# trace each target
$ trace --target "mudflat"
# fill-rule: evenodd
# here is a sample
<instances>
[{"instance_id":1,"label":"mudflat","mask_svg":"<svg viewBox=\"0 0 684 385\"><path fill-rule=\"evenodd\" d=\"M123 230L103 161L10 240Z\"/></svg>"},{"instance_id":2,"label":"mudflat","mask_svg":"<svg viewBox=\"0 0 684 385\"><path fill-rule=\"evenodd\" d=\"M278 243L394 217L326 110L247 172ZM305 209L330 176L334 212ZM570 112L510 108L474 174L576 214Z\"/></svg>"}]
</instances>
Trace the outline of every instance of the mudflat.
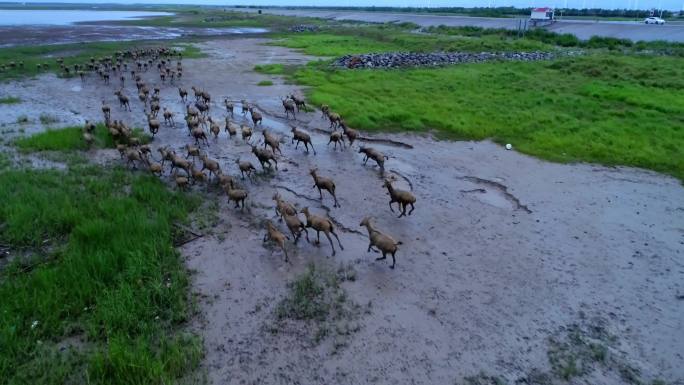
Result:
<instances>
[{"instance_id":1,"label":"mudflat","mask_svg":"<svg viewBox=\"0 0 684 385\"><path fill-rule=\"evenodd\" d=\"M265 116L251 143L260 145L262 126L280 138L282 151L277 171L262 171L248 144L238 138L229 139L224 132L205 149L210 157L219 161L224 172L239 176L235 159L249 159L260 172L253 182L237 179L250 194L244 212L234 208L224 194L216 196L218 224L181 248L186 264L193 272L193 290L199 300L199 313L192 328L204 338L205 356L202 366L213 384L269 384L292 383L323 384L447 384L481 373L530 384L559 369L552 358L567 353L582 361L585 350L567 335L571 332L606 349L612 358L587 375L588 383L623 384L625 370L634 370L644 379L681 380L684 376L684 342L683 325L684 188L677 179L639 169L581 164L557 164L539 160L489 142L457 142L437 140L428 135L364 133L353 147L335 150L329 142L329 124L318 110L298 113L295 119L286 119L280 98L305 91L279 77L253 73L253 65L270 63L301 64L313 59L284 48L267 45L266 38L235 38L200 43L208 58L184 60L185 73L181 82L161 84L154 70L142 75L148 84L161 86L161 105L176 113L176 128L163 126L151 146L169 146L179 152L191 140L182 119L185 109L176 87L199 86L213 95L210 116L222 122L226 114L223 99L236 101L235 122L251 126L250 116L239 113L241 99L255 106ZM45 74L37 78L0 84L0 94L14 95L24 102L14 105L0 105L0 126L9 131L18 129L17 116L26 115L31 121L46 113L66 125L101 119L100 103L104 98L112 107L112 119L122 119L131 126L147 127L142 104L135 99L135 83L127 78L124 89L131 99L132 113L119 108L113 92L120 87L116 79L107 87L98 79L64 79ZM313 323L278 323L275 312L290 283L313 262L325 269L353 271L354 279L341 282L347 301L361 309L351 317L337 319L326 337L311 339ZM275 191L301 208L330 217L345 248L334 255L324 235L319 246L301 239L296 247L288 242L289 264L280 250L263 242L263 220L270 219L286 233L285 225L277 221L272 198ZM379 228L401 241L395 270L389 268L391 261L376 261L377 254L367 252L368 236L360 221L368 215ZM397 188L412 191L418 199L413 215L400 219L388 206L389 199L383 178L392 177ZM334 208L332 198L324 192L321 200L308 171L313 168L334 179L341 208ZM291 144L291 126L310 132L317 156ZM376 147L387 155L384 173L370 160L364 167L359 145ZM91 159L105 163L121 162L115 150L90 151ZM274 81L274 86L257 86L263 79Z\"/></svg>"}]
</instances>

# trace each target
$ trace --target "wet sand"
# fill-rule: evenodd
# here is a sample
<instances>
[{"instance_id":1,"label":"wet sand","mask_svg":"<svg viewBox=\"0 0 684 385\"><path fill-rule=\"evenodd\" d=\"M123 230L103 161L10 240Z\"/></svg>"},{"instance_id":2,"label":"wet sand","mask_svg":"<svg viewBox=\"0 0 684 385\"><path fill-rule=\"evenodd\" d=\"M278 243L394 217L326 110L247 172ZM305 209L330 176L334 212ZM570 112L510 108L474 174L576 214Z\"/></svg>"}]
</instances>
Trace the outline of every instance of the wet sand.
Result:
<instances>
[{"instance_id":1,"label":"wet sand","mask_svg":"<svg viewBox=\"0 0 684 385\"><path fill-rule=\"evenodd\" d=\"M105 41L163 40L167 40L188 37L211 37L231 35L259 34L269 32L263 28L209 28L125 26L90 23L66 26L0 26L0 48L27 45L60 44Z\"/></svg>"},{"instance_id":2,"label":"wet sand","mask_svg":"<svg viewBox=\"0 0 684 385\"><path fill-rule=\"evenodd\" d=\"M390 212L380 170L370 162L364 167L357 145L342 152L327 146L327 124L318 112L297 114L297 121L285 119L280 98L289 93L304 91L276 76L253 73L253 65L271 63L302 64L313 58L251 38L209 41L201 45L209 58L184 61L183 87L200 86L213 96L212 117L223 120L222 99L254 101L265 116L263 126L282 137L279 171L258 177L256 183L242 182L250 194L245 212L237 210L220 194L218 225L180 249L192 274L200 312L192 327L203 337L207 355L202 366L214 384L446 384L483 371L515 382L536 369L549 371L548 338L560 335L570 325L591 320L619 338L610 351L638 368L645 379L662 378L668 383L684 378L684 310L680 297L684 292L684 189L678 180L645 170L587 164L555 164L507 150L491 142L445 141L412 134L363 134L375 141L366 143L387 153L386 174L396 175L398 188L411 190L418 198L414 214L400 219ZM360 330L347 336L341 348L332 337L312 346L291 332L269 333L275 306L286 293L286 285L311 262L334 269L341 263L353 265L357 280L343 283L351 301L372 306L358 320ZM101 119L100 100L105 98L112 107L112 117L145 128L142 104L137 100L133 82L127 79L126 89L133 112L121 111L113 93L118 84L104 86L99 79L61 79L47 74L36 79L0 84L0 93L21 97L23 104L0 107L1 129L17 131L16 117L24 113L35 123L42 112L59 117L59 126ZM284 231L275 218L271 197L276 190L299 207L309 206L316 214L329 214L339 231L344 250L333 257L325 237L319 248L302 240L296 247L289 243L290 263L284 264L282 252L263 243L262 220L271 219ZM403 242L397 255L397 268L391 271L388 261L375 261L377 254L365 252L369 241L359 223L365 215L372 215L378 227ZM239 174L233 161L238 157L248 159L260 169L247 144L224 133L206 149L228 174ZM335 180L341 208L333 208L329 194L320 200L307 171L313 166ZM178 151L190 140L184 124L174 128L164 127L151 146L170 145ZM290 144L289 126L294 124L311 132L318 155L308 154ZM183 107L175 86L162 85L162 106L172 109L181 123ZM617 371L599 370L586 379L590 383L623 384ZM114 150L93 151L90 156L99 162L120 162ZM45 129L34 123L23 126L27 133ZM152 72L144 75L149 84L160 83ZM267 78L276 84L268 88L255 85ZM236 108L236 120L244 119Z\"/></svg>"}]
</instances>

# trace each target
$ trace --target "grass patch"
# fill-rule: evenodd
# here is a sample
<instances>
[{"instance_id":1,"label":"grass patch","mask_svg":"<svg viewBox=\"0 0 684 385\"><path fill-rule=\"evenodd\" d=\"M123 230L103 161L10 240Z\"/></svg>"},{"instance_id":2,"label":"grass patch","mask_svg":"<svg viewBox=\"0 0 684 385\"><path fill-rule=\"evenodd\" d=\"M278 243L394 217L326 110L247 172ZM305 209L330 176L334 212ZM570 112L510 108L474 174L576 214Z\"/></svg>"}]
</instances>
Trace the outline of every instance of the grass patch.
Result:
<instances>
[{"instance_id":1,"label":"grass patch","mask_svg":"<svg viewBox=\"0 0 684 385\"><path fill-rule=\"evenodd\" d=\"M186 220L189 212L200 203L190 195L172 193L157 178L131 173L122 169L106 169L90 166L81 166L65 172L50 170L16 170L0 172L0 222L2 226L0 241L14 250L23 250L22 257L15 257L0 273L0 356L0 384L28 383L39 384L77 383L118 384L170 383L196 368L202 353L201 344L197 337L179 332L179 327L189 318L188 276L173 246L174 222ZM59 349L60 342L75 337L83 339L83 344L74 348Z\"/></svg>"},{"instance_id":2,"label":"grass patch","mask_svg":"<svg viewBox=\"0 0 684 385\"><path fill-rule=\"evenodd\" d=\"M263 65L257 65L254 67L254 71L259 73L275 75L280 75L284 74L284 67L286 67L282 64L265 64Z\"/></svg>"},{"instance_id":3,"label":"grass patch","mask_svg":"<svg viewBox=\"0 0 684 385\"><path fill-rule=\"evenodd\" d=\"M312 104L327 104L342 115L351 126L371 131L437 131L448 138L479 139L491 138L500 143L511 143L520 151L554 161L569 162L586 161L612 165L636 166L663 172L684 179L684 101L680 96L684 87L684 64L679 57L608 54L597 54L546 62L510 62L471 64L439 68L395 70L356 70L332 69L325 63L311 63L297 71L293 77L297 83L309 86L308 97Z\"/></svg>"},{"instance_id":4,"label":"grass patch","mask_svg":"<svg viewBox=\"0 0 684 385\"><path fill-rule=\"evenodd\" d=\"M2 171L10 167L13 163L13 162L9 155L5 152L0 152L0 171Z\"/></svg>"},{"instance_id":5,"label":"grass patch","mask_svg":"<svg viewBox=\"0 0 684 385\"><path fill-rule=\"evenodd\" d=\"M316 344L328 336L334 336L337 342L332 346L336 349L344 345L341 341L344 337L358 330L360 326L355 321L360 315L363 308L348 298L346 292L341 286L342 281L355 281L356 274L352 266L342 266L335 272L325 270L310 264L305 272L288 285L288 292L285 298L276 306L275 313L277 325L272 328L272 332L277 333L291 329L298 329L297 322L306 322L307 337Z\"/></svg>"},{"instance_id":6,"label":"grass patch","mask_svg":"<svg viewBox=\"0 0 684 385\"><path fill-rule=\"evenodd\" d=\"M83 138L83 128L79 126L56 129L49 129L43 132L27 137L17 139L14 144L18 148L22 151L60 151L87 150L88 148ZM95 139L94 146L101 148L115 148L115 143L104 124L98 124L93 135ZM137 128L133 130L133 136L140 139L141 144L145 144L150 142L152 138L145 134L142 129Z\"/></svg>"},{"instance_id":7,"label":"grass patch","mask_svg":"<svg viewBox=\"0 0 684 385\"><path fill-rule=\"evenodd\" d=\"M57 117L43 113L41 113L39 117L41 124L46 125L53 124L59 122L59 120Z\"/></svg>"},{"instance_id":8,"label":"grass patch","mask_svg":"<svg viewBox=\"0 0 684 385\"><path fill-rule=\"evenodd\" d=\"M0 104L16 104L21 103L21 99L17 97L2 97L4 98L0 98Z\"/></svg>"},{"instance_id":9,"label":"grass patch","mask_svg":"<svg viewBox=\"0 0 684 385\"><path fill-rule=\"evenodd\" d=\"M264 80L257 83L258 86L272 86L274 83L270 80Z\"/></svg>"},{"instance_id":10,"label":"grass patch","mask_svg":"<svg viewBox=\"0 0 684 385\"><path fill-rule=\"evenodd\" d=\"M377 26L360 25L355 27L344 27L322 28L321 32L313 33L301 33L284 35L273 44L301 50L306 54L320 56L335 57L350 54L357 54L402 51L423 52L446 51L450 52L515 51L553 51L559 49L555 45L531 39L521 39L492 35L475 36L438 34L420 34L412 33L410 29L399 25L385 25Z\"/></svg>"},{"instance_id":11,"label":"grass patch","mask_svg":"<svg viewBox=\"0 0 684 385\"><path fill-rule=\"evenodd\" d=\"M289 294L279 305L276 311L278 319L290 318L298 320L324 320L330 312L330 303L325 296L326 292L326 288L334 289L338 287L338 283L334 276L330 275L325 275L316 269L314 265L310 265L305 273L296 278L289 286Z\"/></svg>"},{"instance_id":12,"label":"grass patch","mask_svg":"<svg viewBox=\"0 0 684 385\"><path fill-rule=\"evenodd\" d=\"M464 378L462 383L457 382L456 385L506 385L506 383L501 377L495 376L491 376L483 372L481 372L476 375L472 376L468 376Z\"/></svg>"}]
</instances>

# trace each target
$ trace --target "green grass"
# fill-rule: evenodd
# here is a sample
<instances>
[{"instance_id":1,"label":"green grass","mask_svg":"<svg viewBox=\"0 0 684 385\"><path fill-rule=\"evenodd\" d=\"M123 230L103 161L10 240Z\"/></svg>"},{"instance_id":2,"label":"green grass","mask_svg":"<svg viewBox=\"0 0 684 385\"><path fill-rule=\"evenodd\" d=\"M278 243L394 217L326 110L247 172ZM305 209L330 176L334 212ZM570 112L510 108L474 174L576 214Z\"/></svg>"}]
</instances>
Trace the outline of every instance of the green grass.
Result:
<instances>
[{"instance_id":1,"label":"green grass","mask_svg":"<svg viewBox=\"0 0 684 385\"><path fill-rule=\"evenodd\" d=\"M512 143L517 150L547 159L565 162L586 161L614 165L636 166L664 172L684 180L684 100L681 96L684 86L684 59L677 57L597 54L548 62L508 62L460 65L441 68L396 70L356 70L332 69L325 63L311 63L293 76L296 82L310 87L308 97L313 104L327 104L342 115L351 126L372 131L436 131L446 137L458 139L482 139L491 138L500 143Z\"/></svg>"},{"instance_id":2,"label":"green grass","mask_svg":"<svg viewBox=\"0 0 684 385\"><path fill-rule=\"evenodd\" d=\"M448 27L442 26L426 28L427 34L417 34L412 32L412 27L384 24L386 25L361 25L353 27L323 26L320 33L303 33L280 35L281 39L273 43L279 45L300 50L310 55L334 57L352 54L399 51L423 52L446 51L476 52L489 51L555 51L571 49L582 49L639 52L684 56L684 44L660 41L648 42L634 42L624 39L596 37L583 41L570 34L559 34L542 29L531 30L523 37L519 37L515 31L503 29L487 29L476 27Z\"/></svg>"},{"instance_id":3,"label":"green grass","mask_svg":"<svg viewBox=\"0 0 684 385\"><path fill-rule=\"evenodd\" d=\"M272 81L268 80L264 80L257 83L258 86L272 86L274 83Z\"/></svg>"},{"instance_id":4,"label":"green grass","mask_svg":"<svg viewBox=\"0 0 684 385\"><path fill-rule=\"evenodd\" d=\"M48 129L45 131L31 136L17 139L14 144L18 148L22 151L60 151L65 152L75 150L88 150L87 146L83 138L83 128L79 126L56 129ZM111 148L115 147L115 143L104 124L98 124L94 132L95 142L95 147L106 148ZM133 130L133 136L139 138L142 144L149 143L152 139L140 129L137 128Z\"/></svg>"},{"instance_id":5,"label":"green grass","mask_svg":"<svg viewBox=\"0 0 684 385\"><path fill-rule=\"evenodd\" d=\"M21 99L17 97L2 97L4 98L0 98L0 104L16 104L21 103Z\"/></svg>"},{"instance_id":6,"label":"green grass","mask_svg":"<svg viewBox=\"0 0 684 385\"><path fill-rule=\"evenodd\" d=\"M288 290L285 296L277 305L275 309L276 323L269 328L273 334L295 332L298 339L316 344L320 343L325 337L334 337L333 345L335 350L346 345L345 337L360 330L360 325L357 321L364 311L369 311L350 299L341 284L345 281L351 282L356 278L356 274L351 265L341 266L336 273L330 270L310 264L305 272L301 274L293 281L288 284Z\"/></svg>"},{"instance_id":7,"label":"green grass","mask_svg":"<svg viewBox=\"0 0 684 385\"><path fill-rule=\"evenodd\" d=\"M317 271L314 265L310 265L306 271L289 284L289 294L279 305L275 311L279 319L290 318L300 320L310 320L312 319L323 320L328 314L330 307L329 301L325 297L325 292L329 285L336 289L338 284L334 276L326 276Z\"/></svg>"},{"instance_id":8,"label":"green grass","mask_svg":"<svg viewBox=\"0 0 684 385\"><path fill-rule=\"evenodd\" d=\"M518 39L509 36L489 35L476 37L463 35L431 34L415 34L400 26L388 25L381 26L360 26L353 28L334 28L324 29L319 33L305 33L291 34L283 36L273 44L301 50L308 55L335 57L350 54L358 54L376 52L409 51L416 52L455 51L478 52L485 51L552 51L558 48L554 45L531 39Z\"/></svg>"},{"instance_id":9,"label":"green grass","mask_svg":"<svg viewBox=\"0 0 684 385\"><path fill-rule=\"evenodd\" d=\"M188 276L173 246L174 222L184 221L199 201L191 196L171 192L156 178L132 173L122 169L106 169L90 166L80 166L68 171L13 170L0 172L0 221L2 228L0 243L9 246L16 257L0 271L0 375L0 384L51 384L74 383L110 384L152 384L173 383L196 368L202 354L201 343L197 337L178 331L190 315L188 297ZM74 348L59 349L60 342L74 338L85 340Z\"/></svg>"},{"instance_id":10,"label":"green grass","mask_svg":"<svg viewBox=\"0 0 684 385\"><path fill-rule=\"evenodd\" d=\"M259 73L275 75L280 75L284 74L285 70L285 66L282 64L265 64L263 65L257 65L254 67L254 71Z\"/></svg>"},{"instance_id":11,"label":"green grass","mask_svg":"<svg viewBox=\"0 0 684 385\"><path fill-rule=\"evenodd\" d=\"M33 76L47 72L58 72L59 66L56 60L60 57L64 57L64 65L83 64L92 57L99 57L110 56L120 51L142 47L150 47L163 45L177 47L183 50L184 58L194 58L204 56L198 48L190 44L171 41L155 42L135 41L137 42L101 42L70 44L44 45L38 46L24 46L5 48L0 48L0 67L14 61L17 66L13 69L0 70L0 81L28 76ZM23 68L19 67L20 62L24 63ZM40 69L36 66L40 64ZM43 65L47 63L47 68Z\"/></svg>"}]
</instances>

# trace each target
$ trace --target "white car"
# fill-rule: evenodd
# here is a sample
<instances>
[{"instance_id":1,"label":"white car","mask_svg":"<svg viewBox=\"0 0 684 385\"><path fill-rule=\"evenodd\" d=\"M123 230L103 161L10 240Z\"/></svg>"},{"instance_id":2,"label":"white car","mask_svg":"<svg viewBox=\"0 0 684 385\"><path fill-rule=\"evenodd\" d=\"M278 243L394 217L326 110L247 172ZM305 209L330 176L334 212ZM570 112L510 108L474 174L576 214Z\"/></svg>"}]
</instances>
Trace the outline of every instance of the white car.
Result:
<instances>
[{"instance_id":1,"label":"white car","mask_svg":"<svg viewBox=\"0 0 684 385\"><path fill-rule=\"evenodd\" d=\"M644 20L645 25L646 24L658 24L663 25L665 24L665 20L661 18L657 17L649 17Z\"/></svg>"}]
</instances>

